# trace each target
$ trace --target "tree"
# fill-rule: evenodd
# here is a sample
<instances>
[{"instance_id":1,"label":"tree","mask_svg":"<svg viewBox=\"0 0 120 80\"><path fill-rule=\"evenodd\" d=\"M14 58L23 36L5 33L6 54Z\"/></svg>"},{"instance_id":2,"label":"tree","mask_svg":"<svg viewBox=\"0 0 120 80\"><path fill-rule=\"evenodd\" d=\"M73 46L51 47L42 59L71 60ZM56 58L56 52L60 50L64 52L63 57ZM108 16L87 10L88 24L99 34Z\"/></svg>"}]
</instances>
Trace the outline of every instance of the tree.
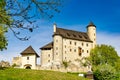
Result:
<instances>
[{"instance_id":1,"label":"tree","mask_svg":"<svg viewBox=\"0 0 120 80\"><path fill-rule=\"evenodd\" d=\"M0 50L6 49L7 43L8 45L7 40L5 34L7 31L7 25L10 25L10 21L11 23L10 18L7 14L9 12L6 11L5 6L6 5L5 0L0 0Z\"/></svg>"},{"instance_id":2,"label":"tree","mask_svg":"<svg viewBox=\"0 0 120 80\"><path fill-rule=\"evenodd\" d=\"M8 15L10 15L12 20L12 22L9 27L12 32L14 33L15 37L21 40L27 40L31 37L26 36L24 37L20 37L21 31L21 30L24 31L22 30L27 30L31 32L33 32L33 29L35 29L39 27L33 23L37 22L35 21L41 17L47 18L50 19L53 17L54 17L54 12L60 13L58 12L60 12L59 8L61 5L62 0L6 0L6 10L9 10L10 11Z\"/></svg>"},{"instance_id":3,"label":"tree","mask_svg":"<svg viewBox=\"0 0 120 80\"><path fill-rule=\"evenodd\" d=\"M115 63L119 57L117 54L117 53L113 47L112 46L104 45L98 45L93 49L91 50L90 55L90 59L93 66L95 66L105 64L109 64L113 66L115 65Z\"/></svg>"},{"instance_id":4,"label":"tree","mask_svg":"<svg viewBox=\"0 0 120 80\"><path fill-rule=\"evenodd\" d=\"M0 50L2 50L6 48L7 44L7 40L5 34L7 31L5 30L9 29L13 32L14 36L20 40L23 40L24 41L29 39L31 37L26 36L24 37L20 37L22 32L27 30L27 31L32 32L33 32L34 29L38 28L38 26L34 24L36 21L36 20L41 18L42 17L50 19L53 17L54 17L54 12L60 13L58 12L60 12L59 7L61 6L62 0L0 0Z\"/></svg>"},{"instance_id":5,"label":"tree","mask_svg":"<svg viewBox=\"0 0 120 80\"><path fill-rule=\"evenodd\" d=\"M100 65L96 67L94 71L94 77L95 75L94 79L97 80L118 80L118 77L117 77L115 68L110 65Z\"/></svg>"},{"instance_id":6,"label":"tree","mask_svg":"<svg viewBox=\"0 0 120 80\"><path fill-rule=\"evenodd\" d=\"M89 59L90 59L91 64L92 62L92 69L94 73L94 76L96 80L119 80L119 79L118 75L120 74L115 71L118 70L119 70L119 56L118 56L116 51L115 50L112 46L104 45L98 45L93 49L91 50Z\"/></svg>"}]
</instances>

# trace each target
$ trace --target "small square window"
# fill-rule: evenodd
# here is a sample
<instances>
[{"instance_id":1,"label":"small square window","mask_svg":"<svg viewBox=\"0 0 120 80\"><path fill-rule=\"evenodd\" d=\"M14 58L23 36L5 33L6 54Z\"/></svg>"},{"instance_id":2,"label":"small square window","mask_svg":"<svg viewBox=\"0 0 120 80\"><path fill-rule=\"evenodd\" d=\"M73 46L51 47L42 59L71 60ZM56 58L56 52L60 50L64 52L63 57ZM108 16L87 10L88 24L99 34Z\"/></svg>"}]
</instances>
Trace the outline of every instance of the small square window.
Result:
<instances>
[{"instance_id":1,"label":"small square window","mask_svg":"<svg viewBox=\"0 0 120 80\"><path fill-rule=\"evenodd\" d=\"M88 49L87 52L88 53L89 53Z\"/></svg>"},{"instance_id":2,"label":"small square window","mask_svg":"<svg viewBox=\"0 0 120 80\"><path fill-rule=\"evenodd\" d=\"M66 57L65 58L66 60Z\"/></svg>"},{"instance_id":3,"label":"small square window","mask_svg":"<svg viewBox=\"0 0 120 80\"><path fill-rule=\"evenodd\" d=\"M74 44L76 45L76 41Z\"/></svg>"},{"instance_id":4,"label":"small square window","mask_svg":"<svg viewBox=\"0 0 120 80\"><path fill-rule=\"evenodd\" d=\"M84 46L84 43L82 43L82 46Z\"/></svg>"},{"instance_id":5,"label":"small square window","mask_svg":"<svg viewBox=\"0 0 120 80\"><path fill-rule=\"evenodd\" d=\"M66 44L65 47L66 49Z\"/></svg>"},{"instance_id":6,"label":"small square window","mask_svg":"<svg viewBox=\"0 0 120 80\"><path fill-rule=\"evenodd\" d=\"M76 49L74 49L74 52L76 52Z\"/></svg>"},{"instance_id":7,"label":"small square window","mask_svg":"<svg viewBox=\"0 0 120 80\"><path fill-rule=\"evenodd\" d=\"M50 60L47 61L50 62Z\"/></svg>"},{"instance_id":8,"label":"small square window","mask_svg":"<svg viewBox=\"0 0 120 80\"><path fill-rule=\"evenodd\" d=\"M88 43L86 45L88 48Z\"/></svg>"},{"instance_id":9,"label":"small square window","mask_svg":"<svg viewBox=\"0 0 120 80\"><path fill-rule=\"evenodd\" d=\"M81 51L84 52L84 50Z\"/></svg>"},{"instance_id":10,"label":"small square window","mask_svg":"<svg viewBox=\"0 0 120 80\"><path fill-rule=\"evenodd\" d=\"M50 57L50 54L48 54L48 57Z\"/></svg>"},{"instance_id":11,"label":"small square window","mask_svg":"<svg viewBox=\"0 0 120 80\"><path fill-rule=\"evenodd\" d=\"M29 57L27 57L27 60L29 60Z\"/></svg>"},{"instance_id":12,"label":"small square window","mask_svg":"<svg viewBox=\"0 0 120 80\"><path fill-rule=\"evenodd\" d=\"M72 44L71 40L70 43L71 44Z\"/></svg>"},{"instance_id":13,"label":"small square window","mask_svg":"<svg viewBox=\"0 0 120 80\"><path fill-rule=\"evenodd\" d=\"M73 49L70 49L70 53L72 50Z\"/></svg>"},{"instance_id":14,"label":"small square window","mask_svg":"<svg viewBox=\"0 0 120 80\"><path fill-rule=\"evenodd\" d=\"M65 53L66 55L66 50Z\"/></svg>"}]
</instances>

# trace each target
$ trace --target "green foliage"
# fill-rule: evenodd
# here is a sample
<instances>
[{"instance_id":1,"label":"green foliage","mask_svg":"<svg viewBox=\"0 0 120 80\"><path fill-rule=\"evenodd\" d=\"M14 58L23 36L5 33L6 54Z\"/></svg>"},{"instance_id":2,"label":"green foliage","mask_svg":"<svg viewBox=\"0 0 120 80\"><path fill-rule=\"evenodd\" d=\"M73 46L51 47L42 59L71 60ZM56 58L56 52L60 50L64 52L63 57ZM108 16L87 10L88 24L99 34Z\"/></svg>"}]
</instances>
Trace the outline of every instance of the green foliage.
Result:
<instances>
[{"instance_id":1,"label":"green foliage","mask_svg":"<svg viewBox=\"0 0 120 80\"><path fill-rule=\"evenodd\" d=\"M117 80L117 77L115 68L110 65L100 65L95 68L94 69L94 74L95 80Z\"/></svg>"},{"instance_id":2,"label":"green foliage","mask_svg":"<svg viewBox=\"0 0 120 80\"><path fill-rule=\"evenodd\" d=\"M1 70L0 73L0 80L89 80L82 77L78 77L78 75L71 74L59 72L52 71L40 70L35 70L21 69L15 69L11 68L9 69Z\"/></svg>"},{"instance_id":3,"label":"green foliage","mask_svg":"<svg viewBox=\"0 0 120 80\"><path fill-rule=\"evenodd\" d=\"M117 54L117 53L113 47L112 46L104 45L98 45L93 49L91 50L90 55L90 59L93 66L95 65L96 67L98 65L109 64L113 66L115 65L115 63L119 57Z\"/></svg>"},{"instance_id":4,"label":"green foliage","mask_svg":"<svg viewBox=\"0 0 120 80\"><path fill-rule=\"evenodd\" d=\"M0 50L7 49L6 46L8 45L7 40L5 36L5 30L3 26L0 26Z\"/></svg>"},{"instance_id":5,"label":"green foliage","mask_svg":"<svg viewBox=\"0 0 120 80\"><path fill-rule=\"evenodd\" d=\"M120 70L120 63L119 56L118 56L116 51L115 50L112 46L104 45L98 45L93 49L91 50L90 54L90 58L89 58L92 64L92 68L94 73L95 79L96 80L119 80L120 78L120 77L117 76L120 76L120 73L118 73Z\"/></svg>"},{"instance_id":6,"label":"green foliage","mask_svg":"<svg viewBox=\"0 0 120 80\"><path fill-rule=\"evenodd\" d=\"M8 43L7 42L7 38L6 40L5 34L7 31L7 26L9 26L11 22L10 20L10 16L6 13L8 13L5 8L6 4L5 0L0 0L0 50L6 49L6 47Z\"/></svg>"},{"instance_id":7,"label":"green foliage","mask_svg":"<svg viewBox=\"0 0 120 80\"><path fill-rule=\"evenodd\" d=\"M13 68L17 66L15 63L12 65Z\"/></svg>"},{"instance_id":8,"label":"green foliage","mask_svg":"<svg viewBox=\"0 0 120 80\"><path fill-rule=\"evenodd\" d=\"M6 25L10 25L11 21L10 20L10 16L8 14L8 10L7 12L5 8L6 4L5 0L1 0L0 3L0 26L2 24Z\"/></svg>"},{"instance_id":9,"label":"green foliage","mask_svg":"<svg viewBox=\"0 0 120 80\"><path fill-rule=\"evenodd\" d=\"M118 72L120 72L120 57L115 63L115 67Z\"/></svg>"},{"instance_id":10,"label":"green foliage","mask_svg":"<svg viewBox=\"0 0 120 80\"><path fill-rule=\"evenodd\" d=\"M68 67L68 63L70 62L63 61L63 64L66 69Z\"/></svg>"}]
</instances>

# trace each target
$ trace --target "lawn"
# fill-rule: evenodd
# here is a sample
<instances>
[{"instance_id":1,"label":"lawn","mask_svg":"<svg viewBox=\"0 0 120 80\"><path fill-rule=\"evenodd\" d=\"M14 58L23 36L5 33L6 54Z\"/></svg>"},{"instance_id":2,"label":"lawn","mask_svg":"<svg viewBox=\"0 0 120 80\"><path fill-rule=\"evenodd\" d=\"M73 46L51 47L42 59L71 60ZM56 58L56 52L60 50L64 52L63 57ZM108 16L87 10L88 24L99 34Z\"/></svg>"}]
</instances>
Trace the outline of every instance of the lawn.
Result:
<instances>
[{"instance_id":1,"label":"lawn","mask_svg":"<svg viewBox=\"0 0 120 80\"><path fill-rule=\"evenodd\" d=\"M77 75L66 73L59 72L53 71L38 70L34 70L20 69L16 69L10 68L8 69L0 70L0 80L89 80L82 77L78 77Z\"/></svg>"}]
</instances>

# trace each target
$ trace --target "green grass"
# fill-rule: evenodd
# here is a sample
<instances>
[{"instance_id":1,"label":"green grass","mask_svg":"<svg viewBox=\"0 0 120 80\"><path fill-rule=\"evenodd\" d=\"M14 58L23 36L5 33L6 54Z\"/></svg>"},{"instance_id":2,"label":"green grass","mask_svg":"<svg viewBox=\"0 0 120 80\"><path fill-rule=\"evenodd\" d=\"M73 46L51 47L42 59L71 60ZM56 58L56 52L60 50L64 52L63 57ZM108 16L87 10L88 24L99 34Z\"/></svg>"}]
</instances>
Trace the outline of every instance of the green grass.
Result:
<instances>
[{"instance_id":1,"label":"green grass","mask_svg":"<svg viewBox=\"0 0 120 80\"><path fill-rule=\"evenodd\" d=\"M34 70L20 69L16 69L10 68L8 69L0 70L0 80L89 80L82 77L79 77L76 75L71 74L67 73L65 73L53 71L38 70Z\"/></svg>"}]
</instances>

